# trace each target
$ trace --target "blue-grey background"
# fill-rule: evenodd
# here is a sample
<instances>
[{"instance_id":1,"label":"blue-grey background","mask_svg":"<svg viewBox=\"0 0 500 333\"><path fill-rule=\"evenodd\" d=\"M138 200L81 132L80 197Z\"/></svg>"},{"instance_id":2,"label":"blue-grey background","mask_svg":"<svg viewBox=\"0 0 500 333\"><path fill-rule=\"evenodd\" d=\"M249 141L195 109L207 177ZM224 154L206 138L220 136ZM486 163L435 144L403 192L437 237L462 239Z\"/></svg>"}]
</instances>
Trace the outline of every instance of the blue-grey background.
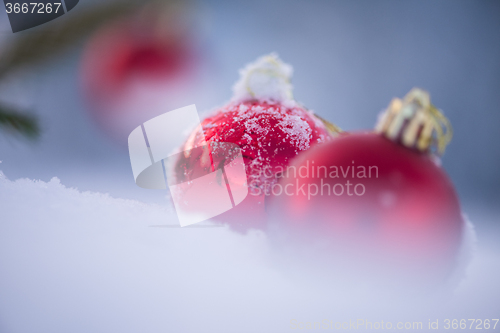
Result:
<instances>
[{"instance_id":1,"label":"blue-grey background","mask_svg":"<svg viewBox=\"0 0 500 333\"><path fill-rule=\"evenodd\" d=\"M346 130L373 128L379 111L386 107L392 97L403 97L414 85L430 90L433 103L442 109L453 125L455 135L443 158L443 163L464 202L496 203L500 197L500 133L497 128L500 122L500 1L282 1L199 1L191 4L204 60L212 80L210 98L200 98L196 91L178 106L196 103L199 111L211 109L229 99L231 95L230 87L237 78L237 70L260 55L275 51L296 70L293 79L296 99ZM27 69L2 83L3 100L27 106L39 116L44 131L40 142L31 144L1 135L0 152L1 168L9 178L27 177L47 180L57 175L64 184L81 189L108 192L114 196L163 201L164 195L136 188L131 175L126 148L109 141L96 127L88 115L79 87L79 63L83 42L68 52L37 67ZM6 15L2 14L2 39L7 40L14 38L6 25ZM71 19L71 12L59 19ZM88 2L79 5L90 6L96 3ZM37 32L33 29L18 34Z\"/></svg>"},{"instance_id":2,"label":"blue-grey background","mask_svg":"<svg viewBox=\"0 0 500 333\"><path fill-rule=\"evenodd\" d=\"M456 187L466 212L478 233L477 249L461 284L454 292L446 291L428 299L407 297L397 300L377 292L373 300L358 291L345 291L343 285L319 282L314 274L303 268L304 278L296 279L277 263L265 234L256 232L241 235L226 228L149 228L158 224L177 224L174 212L166 207L166 191L138 189L133 180L126 144L112 141L92 120L81 91L80 70L84 40L63 54L36 66L22 69L0 82L0 100L33 112L39 117L43 132L37 143L0 133L0 168L10 180L21 178L40 179L44 182L21 181L13 182L0 178L0 332L178 332L185 333L216 332L289 332L290 319L305 321L365 319L375 321L424 321L449 318L499 318L500 242L500 185L500 135L497 128L500 123L500 1L282 1L199 1L191 3L193 28L197 37L203 70L202 92L196 89L166 111L194 103L203 113L231 98L231 87L243 65L273 50L296 69L293 80L296 99L346 130L372 129L378 114L393 97L403 97L414 85L430 90L434 104L443 110L455 129L455 136L442 161ZM0 56L12 40L27 34L37 34L38 29L12 34L5 14L0 7ZM81 10L103 1L81 1L73 11L46 25L56 32L58 20L70 20ZM145 204L75 191L64 187L109 194L114 198L137 199ZM297 271L304 266L292 264Z\"/></svg>"}]
</instances>

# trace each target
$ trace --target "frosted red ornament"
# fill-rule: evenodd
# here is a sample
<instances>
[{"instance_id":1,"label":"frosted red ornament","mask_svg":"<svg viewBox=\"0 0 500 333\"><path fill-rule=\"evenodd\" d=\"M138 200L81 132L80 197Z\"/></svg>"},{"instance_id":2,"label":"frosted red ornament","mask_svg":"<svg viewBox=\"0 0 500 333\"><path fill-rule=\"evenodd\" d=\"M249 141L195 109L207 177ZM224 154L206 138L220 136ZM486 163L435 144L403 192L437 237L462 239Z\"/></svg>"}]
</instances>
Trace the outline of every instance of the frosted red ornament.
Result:
<instances>
[{"instance_id":1,"label":"frosted red ornament","mask_svg":"<svg viewBox=\"0 0 500 333\"><path fill-rule=\"evenodd\" d=\"M442 151L452 133L436 127L442 124L449 125L437 110L433 109L427 94L420 90L414 90L403 100L394 100L378 124L376 133L350 133L313 148L297 158L285 174L271 202L273 215L278 229L290 235L294 244L312 244L322 242L331 248L333 256L360 258L365 262L380 264L379 270L385 270L385 275L426 283L442 281L451 273L456 264L464 230L464 223L458 198L451 182L430 151L435 145ZM288 195L279 190L288 190Z\"/></svg>"},{"instance_id":2,"label":"frosted red ornament","mask_svg":"<svg viewBox=\"0 0 500 333\"><path fill-rule=\"evenodd\" d=\"M233 209L218 216L213 220L227 223L234 229L245 231L251 228L264 228L267 216L265 212L266 199L272 186L277 182L277 174L285 167L300 153L319 143L329 140L332 135L323 122L311 112L295 102L291 96L291 86L288 81L291 75L291 67L281 62L276 55L269 55L259 59L242 70L240 81L234 87L235 95L230 103L219 109L202 121L203 136L197 128L186 142L182 150L189 151L194 147L220 142L236 143L241 149L248 177L249 194L245 200ZM175 172L185 173L194 172L204 166L202 161L210 161L209 157L194 161L190 155L178 161ZM205 154L210 154L208 149Z\"/></svg>"}]
</instances>

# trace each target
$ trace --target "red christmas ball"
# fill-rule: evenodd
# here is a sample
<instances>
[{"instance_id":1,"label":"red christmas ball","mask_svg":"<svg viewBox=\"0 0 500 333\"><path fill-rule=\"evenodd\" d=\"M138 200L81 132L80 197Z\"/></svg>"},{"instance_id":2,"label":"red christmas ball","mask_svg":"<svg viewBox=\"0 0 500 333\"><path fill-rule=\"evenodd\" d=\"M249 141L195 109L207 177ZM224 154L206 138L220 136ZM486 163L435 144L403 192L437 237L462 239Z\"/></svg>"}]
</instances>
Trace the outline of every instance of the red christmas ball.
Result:
<instances>
[{"instance_id":1,"label":"red christmas ball","mask_svg":"<svg viewBox=\"0 0 500 333\"><path fill-rule=\"evenodd\" d=\"M427 151L406 146L379 133L350 133L314 147L300 155L287 170L282 180L273 188L270 206L277 230L282 230L292 238L291 243L312 245L321 242L331 248L331 255L358 259L364 262L378 263L387 274L425 283L443 281L453 270L460 249L464 225L458 198L453 185L442 168L436 162L436 158Z\"/></svg>"},{"instance_id":2,"label":"red christmas ball","mask_svg":"<svg viewBox=\"0 0 500 333\"><path fill-rule=\"evenodd\" d=\"M330 134L320 121L311 113L300 106L288 107L278 104L272 104L265 102L251 101L253 102L232 103L218 110L211 116L202 121L203 136L199 131L193 131L194 135L183 148L185 152L199 145L226 142L237 144L240 148L245 164L249 193L246 199L235 208L216 217L216 221L228 222L234 229L245 230L252 228L263 228L266 220L265 207L265 197L269 195L271 187L278 181L277 174L284 170L292 159L315 144L323 142L330 138ZM176 170L187 171L196 173L196 169L204 167L201 162L194 162L190 160L196 157L191 157L179 159Z\"/></svg>"},{"instance_id":3,"label":"red christmas ball","mask_svg":"<svg viewBox=\"0 0 500 333\"><path fill-rule=\"evenodd\" d=\"M189 60L192 56L185 40L177 36L164 36L155 32L155 26L149 23L139 23L132 20L123 19L109 24L96 32L87 44L83 57L82 66L82 77L85 93L93 103L103 103L127 93L127 87L135 80L140 79L150 81L161 81L168 77L173 77L181 75L189 65Z\"/></svg>"},{"instance_id":4,"label":"red christmas ball","mask_svg":"<svg viewBox=\"0 0 500 333\"><path fill-rule=\"evenodd\" d=\"M90 38L86 45L82 56L80 73L82 92L88 104L91 117L107 135L125 145L128 135L137 125L176 107L187 100L199 86L199 60L196 56L193 37L186 28L178 24L179 20L167 20L159 10L156 14L149 12L141 17L125 17L109 23L98 29Z\"/></svg>"},{"instance_id":5,"label":"red christmas ball","mask_svg":"<svg viewBox=\"0 0 500 333\"><path fill-rule=\"evenodd\" d=\"M227 223L234 229L244 231L253 228L261 229L265 227L267 216L265 212L266 199L273 184L277 182L279 173L300 153L319 143L329 140L332 135L319 118L290 98L291 88L287 82L292 70L273 54L259 59L242 71L242 79L235 85L235 96L229 104L219 109L201 122L203 133L196 128L181 149L186 152L197 146L222 142L234 143L240 147L246 169L249 194L241 203L234 208L214 218L215 221ZM204 167L202 161L210 161L208 158L196 160L199 157L181 155L174 172L177 178L182 179L186 173L195 173Z\"/></svg>"}]
</instances>

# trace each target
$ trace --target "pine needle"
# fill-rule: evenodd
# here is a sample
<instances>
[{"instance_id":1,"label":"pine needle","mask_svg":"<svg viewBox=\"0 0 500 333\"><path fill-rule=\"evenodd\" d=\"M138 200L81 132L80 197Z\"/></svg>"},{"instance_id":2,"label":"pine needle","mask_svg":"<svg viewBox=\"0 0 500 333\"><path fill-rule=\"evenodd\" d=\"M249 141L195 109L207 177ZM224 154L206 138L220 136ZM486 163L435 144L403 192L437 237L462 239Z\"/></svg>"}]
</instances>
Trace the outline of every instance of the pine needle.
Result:
<instances>
[{"instance_id":1,"label":"pine needle","mask_svg":"<svg viewBox=\"0 0 500 333\"><path fill-rule=\"evenodd\" d=\"M40 134L40 129L36 117L29 115L19 113L6 108L2 105L0 105L0 127L8 131L15 133L20 134L29 139L36 139Z\"/></svg>"}]
</instances>

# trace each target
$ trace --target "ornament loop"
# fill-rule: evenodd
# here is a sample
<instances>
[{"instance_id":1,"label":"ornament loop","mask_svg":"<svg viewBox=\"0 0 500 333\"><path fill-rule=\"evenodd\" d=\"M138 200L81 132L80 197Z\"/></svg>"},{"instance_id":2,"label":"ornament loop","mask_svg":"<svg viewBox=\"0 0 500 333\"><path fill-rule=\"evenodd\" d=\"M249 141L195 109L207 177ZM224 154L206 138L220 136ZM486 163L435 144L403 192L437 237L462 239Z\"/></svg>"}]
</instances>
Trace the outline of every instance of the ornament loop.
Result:
<instances>
[{"instance_id":1,"label":"ornament loop","mask_svg":"<svg viewBox=\"0 0 500 333\"><path fill-rule=\"evenodd\" d=\"M247 65L244 69L240 70L240 78L233 87L234 95L233 100L237 102L243 102L253 100L258 100L273 103L295 103L292 93L293 87L290 82L293 71L291 66L281 61L277 54L273 53L261 57L254 62Z\"/></svg>"},{"instance_id":2,"label":"ornament loop","mask_svg":"<svg viewBox=\"0 0 500 333\"><path fill-rule=\"evenodd\" d=\"M429 110L432 115L432 119L434 122L434 127L437 133L436 138L438 150L439 154L443 154L447 145L450 143L453 135L452 127L449 121L432 103ZM443 128L445 129L443 133Z\"/></svg>"},{"instance_id":3,"label":"ornament loop","mask_svg":"<svg viewBox=\"0 0 500 333\"><path fill-rule=\"evenodd\" d=\"M259 67L254 67L250 69L245 77L245 87L249 94L254 98L258 97L252 88L250 80L254 74L262 74L268 77L275 78L283 81L287 85L291 86L290 77L282 72L279 67L281 66L276 57L271 55L264 57L263 61L270 65L269 68ZM287 99L293 100L293 94L291 89L286 89L285 92Z\"/></svg>"}]
</instances>

